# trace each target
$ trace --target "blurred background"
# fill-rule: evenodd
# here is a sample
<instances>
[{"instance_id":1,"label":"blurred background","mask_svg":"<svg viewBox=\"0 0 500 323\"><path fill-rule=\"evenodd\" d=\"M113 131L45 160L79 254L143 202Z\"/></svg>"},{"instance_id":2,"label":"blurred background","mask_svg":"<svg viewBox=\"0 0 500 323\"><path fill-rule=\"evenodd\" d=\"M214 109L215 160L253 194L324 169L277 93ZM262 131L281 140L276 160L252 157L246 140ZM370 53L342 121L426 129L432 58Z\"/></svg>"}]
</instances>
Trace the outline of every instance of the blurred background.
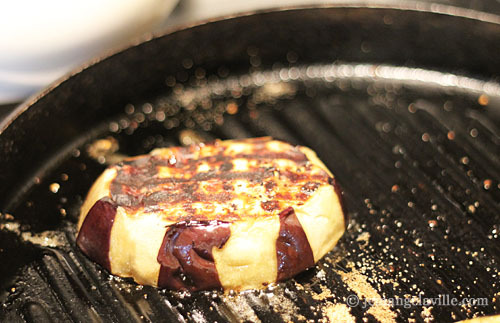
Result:
<instances>
[{"instance_id":1,"label":"blurred background","mask_svg":"<svg viewBox=\"0 0 500 323\"><path fill-rule=\"evenodd\" d=\"M343 1L294 0L254 1L208 0L99 0L74 1L54 0L46 1L19 0L0 3L0 118L4 117L19 103L79 66L90 63L92 59L96 59L145 37L166 28L187 24L216 17L269 8L324 3L347 3ZM434 5L445 4L487 12L499 13L499 2L494 0L441 0L439 1L422 1L423 4ZM348 1L351 5L362 4L403 4L415 1L368 0L360 1Z\"/></svg>"}]
</instances>

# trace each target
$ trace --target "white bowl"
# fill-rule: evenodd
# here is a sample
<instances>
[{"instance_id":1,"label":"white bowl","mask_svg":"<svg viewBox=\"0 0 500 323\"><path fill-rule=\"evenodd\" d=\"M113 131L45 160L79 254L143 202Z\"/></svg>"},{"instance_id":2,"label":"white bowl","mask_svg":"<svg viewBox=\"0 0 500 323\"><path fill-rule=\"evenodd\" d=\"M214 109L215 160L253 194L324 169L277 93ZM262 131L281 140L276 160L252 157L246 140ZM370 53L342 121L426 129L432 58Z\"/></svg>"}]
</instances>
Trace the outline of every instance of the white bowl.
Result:
<instances>
[{"instance_id":1,"label":"white bowl","mask_svg":"<svg viewBox=\"0 0 500 323\"><path fill-rule=\"evenodd\" d=\"M56 79L76 66L92 57L125 41L151 30L163 22L176 4L177 0L50 0L43 1L34 0L17 0L13 1L3 1L0 5L0 104L20 101Z\"/></svg>"}]
</instances>

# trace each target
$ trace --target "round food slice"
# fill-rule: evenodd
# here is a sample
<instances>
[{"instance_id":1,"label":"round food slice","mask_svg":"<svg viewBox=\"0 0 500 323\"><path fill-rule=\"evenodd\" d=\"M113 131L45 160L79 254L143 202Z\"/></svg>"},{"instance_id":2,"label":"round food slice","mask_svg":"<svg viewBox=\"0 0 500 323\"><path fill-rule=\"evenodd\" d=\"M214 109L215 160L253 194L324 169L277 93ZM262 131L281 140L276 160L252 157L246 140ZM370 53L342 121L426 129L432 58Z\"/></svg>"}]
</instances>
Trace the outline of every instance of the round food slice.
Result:
<instances>
[{"instance_id":1,"label":"round food slice","mask_svg":"<svg viewBox=\"0 0 500 323\"><path fill-rule=\"evenodd\" d=\"M284 280L312 266L335 246L345 229L345 221L340 192L331 173L311 149L266 138L218 141L213 143L153 150L150 154L130 158L105 170L91 188L82 207L78 227L77 245L90 258L114 274L123 277L132 277L137 283L180 290L196 290L218 288L240 290L263 287L270 283Z\"/></svg>"}]
</instances>

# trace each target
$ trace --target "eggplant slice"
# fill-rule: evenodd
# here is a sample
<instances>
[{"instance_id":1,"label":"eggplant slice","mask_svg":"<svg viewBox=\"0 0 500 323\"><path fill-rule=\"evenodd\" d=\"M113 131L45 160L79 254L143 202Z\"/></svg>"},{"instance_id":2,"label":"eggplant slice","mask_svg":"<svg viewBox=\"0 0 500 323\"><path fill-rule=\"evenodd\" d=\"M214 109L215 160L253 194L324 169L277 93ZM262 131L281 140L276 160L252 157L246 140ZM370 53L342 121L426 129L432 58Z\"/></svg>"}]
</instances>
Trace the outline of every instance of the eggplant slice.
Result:
<instances>
[{"instance_id":1,"label":"eggplant slice","mask_svg":"<svg viewBox=\"0 0 500 323\"><path fill-rule=\"evenodd\" d=\"M217 21L159 36L111 56L74 74L17 109L0 127L0 229L1 322L78 321L283 322L328 321L425 321L450 322L499 312L500 161L500 86L493 81L500 76L500 61L495 58L500 49L498 16L481 16L467 10L468 17L415 10L334 7L279 11ZM187 293L145 287L109 275L75 248L75 228L81 202L90 186L107 165L127 155L145 154L154 148L188 144L193 141L268 136L311 147L334 173L342 189L350 220L348 230L335 249L311 269L297 277L263 290L224 294L219 291ZM446 305L446 299L475 299L476 304ZM440 304L417 304L424 298L440 299Z\"/></svg>"}]
</instances>

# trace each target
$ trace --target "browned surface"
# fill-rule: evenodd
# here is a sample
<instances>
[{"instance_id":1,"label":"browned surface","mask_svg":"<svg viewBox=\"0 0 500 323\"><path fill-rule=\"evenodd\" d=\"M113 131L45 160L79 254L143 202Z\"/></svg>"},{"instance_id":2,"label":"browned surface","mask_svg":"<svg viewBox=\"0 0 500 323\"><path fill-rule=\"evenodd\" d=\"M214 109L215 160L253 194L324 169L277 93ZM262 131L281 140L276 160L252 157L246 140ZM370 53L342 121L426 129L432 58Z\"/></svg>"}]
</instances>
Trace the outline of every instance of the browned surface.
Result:
<instances>
[{"instance_id":1,"label":"browned surface","mask_svg":"<svg viewBox=\"0 0 500 323\"><path fill-rule=\"evenodd\" d=\"M111 195L116 204L127 209L128 213L145 212L159 212L166 220L174 222L192 220L224 220L228 221L266 215L276 215L286 207L301 205L322 185L328 185L329 176L325 172L311 164L306 157L298 148L282 142L278 149L270 150L267 144L272 141L269 137L235 141L231 142L247 144L246 149L236 153L230 150L230 143L219 142L171 148L166 155L148 155L132 158L116 166L118 173L111 185ZM235 160L242 160L248 167L235 167Z\"/></svg>"}]
</instances>

